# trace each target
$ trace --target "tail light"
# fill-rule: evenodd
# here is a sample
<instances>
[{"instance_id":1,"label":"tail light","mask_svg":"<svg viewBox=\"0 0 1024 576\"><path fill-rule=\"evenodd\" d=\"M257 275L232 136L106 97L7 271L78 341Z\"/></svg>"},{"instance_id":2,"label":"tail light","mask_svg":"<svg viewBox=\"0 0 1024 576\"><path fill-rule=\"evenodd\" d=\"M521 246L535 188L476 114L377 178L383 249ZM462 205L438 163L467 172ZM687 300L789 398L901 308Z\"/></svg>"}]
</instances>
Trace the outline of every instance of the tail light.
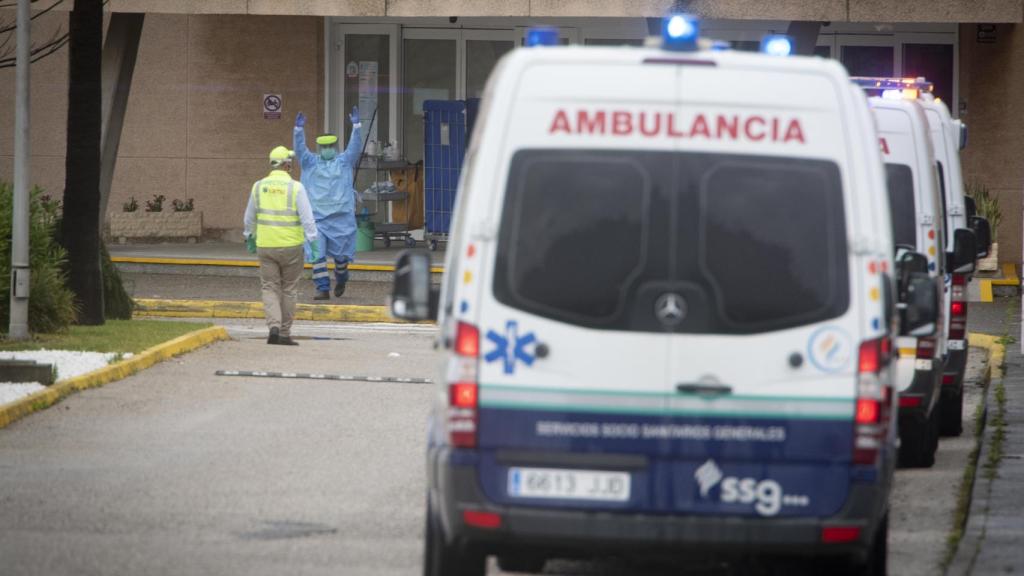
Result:
<instances>
[{"instance_id":1,"label":"tail light","mask_svg":"<svg viewBox=\"0 0 1024 576\"><path fill-rule=\"evenodd\" d=\"M475 448L477 441L478 404L477 362L479 354L479 330L474 326L463 322L457 323L454 356L449 360L448 380L449 384L447 426L450 444L459 448Z\"/></svg>"},{"instance_id":2,"label":"tail light","mask_svg":"<svg viewBox=\"0 0 1024 576\"><path fill-rule=\"evenodd\" d=\"M934 359L935 355L936 342L934 338L927 338L923 337L917 339L917 345L915 357L920 360L930 360Z\"/></svg>"},{"instance_id":3,"label":"tail light","mask_svg":"<svg viewBox=\"0 0 1024 576\"><path fill-rule=\"evenodd\" d=\"M952 274L950 308L949 340L964 340L966 335L967 319L966 282L968 277L964 274Z\"/></svg>"},{"instance_id":4,"label":"tail light","mask_svg":"<svg viewBox=\"0 0 1024 576\"><path fill-rule=\"evenodd\" d=\"M853 459L855 464L874 465L887 436L892 405L892 388L885 371L891 361L891 341L887 336L880 339L862 342L859 351L859 361L858 386L855 410L854 452Z\"/></svg>"}]
</instances>

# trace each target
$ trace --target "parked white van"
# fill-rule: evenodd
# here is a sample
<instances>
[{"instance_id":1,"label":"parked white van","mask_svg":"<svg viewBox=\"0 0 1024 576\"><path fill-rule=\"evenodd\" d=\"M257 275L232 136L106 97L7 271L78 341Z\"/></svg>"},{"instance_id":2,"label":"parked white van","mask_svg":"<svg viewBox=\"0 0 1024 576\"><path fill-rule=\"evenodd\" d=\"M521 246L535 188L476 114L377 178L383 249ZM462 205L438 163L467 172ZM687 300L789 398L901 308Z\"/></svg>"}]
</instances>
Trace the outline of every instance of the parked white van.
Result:
<instances>
[{"instance_id":1,"label":"parked white van","mask_svg":"<svg viewBox=\"0 0 1024 576\"><path fill-rule=\"evenodd\" d=\"M940 317L945 315L946 221L928 121L920 103L897 95L871 98L870 104L877 123L880 145L885 163L894 239L897 251L914 252L922 256L928 276L933 280L940 295ZM939 434L940 393L946 353L946 329L937 329L933 335L919 337L904 335L897 340L897 388L899 392L899 408L900 460L903 465L928 467L934 463ZM944 318L937 322L941 328L945 326Z\"/></svg>"},{"instance_id":2,"label":"parked white van","mask_svg":"<svg viewBox=\"0 0 1024 576\"><path fill-rule=\"evenodd\" d=\"M928 276L915 276L908 289L894 283L894 247L881 153L866 99L838 63L819 59L698 50L692 20L667 19L663 47L545 47L517 49L503 58L489 79L460 184L440 296L429 284L429 255L409 250L398 259L391 309L396 318L423 320L438 312L439 341L447 353L429 434L424 574L432 576L483 575L487 556L495 553L503 570L538 572L548 557L665 553L677 559L741 555L791 555L841 563L855 573L885 574L888 502L896 459L895 365L891 360L896 290L909 293L905 327L927 327L937 320L937 294Z\"/></svg>"}]
</instances>

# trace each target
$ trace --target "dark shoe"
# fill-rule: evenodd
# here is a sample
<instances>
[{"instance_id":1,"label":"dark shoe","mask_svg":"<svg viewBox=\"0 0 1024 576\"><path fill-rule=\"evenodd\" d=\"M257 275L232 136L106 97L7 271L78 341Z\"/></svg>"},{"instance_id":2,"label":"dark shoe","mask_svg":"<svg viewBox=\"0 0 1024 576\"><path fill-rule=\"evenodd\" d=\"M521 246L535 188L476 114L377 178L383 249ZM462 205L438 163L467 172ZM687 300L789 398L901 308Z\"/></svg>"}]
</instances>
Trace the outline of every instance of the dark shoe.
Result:
<instances>
[{"instance_id":1,"label":"dark shoe","mask_svg":"<svg viewBox=\"0 0 1024 576\"><path fill-rule=\"evenodd\" d=\"M280 337L276 343L279 345L293 346L297 346L300 344L289 337Z\"/></svg>"},{"instance_id":2,"label":"dark shoe","mask_svg":"<svg viewBox=\"0 0 1024 576\"><path fill-rule=\"evenodd\" d=\"M346 283L337 283L334 289L334 297L338 298L342 297L345 292L346 288Z\"/></svg>"},{"instance_id":3,"label":"dark shoe","mask_svg":"<svg viewBox=\"0 0 1024 576\"><path fill-rule=\"evenodd\" d=\"M316 300L329 300L330 298L330 292L328 291L317 291L316 294L313 299Z\"/></svg>"},{"instance_id":4,"label":"dark shoe","mask_svg":"<svg viewBox=\"0 0 1024 576\"><path fill-rule=\"evenodd\" d=\"M279 328L271 327L269 335L267 341L268 344L280 344Z\"/></svg>"}]
</instances>

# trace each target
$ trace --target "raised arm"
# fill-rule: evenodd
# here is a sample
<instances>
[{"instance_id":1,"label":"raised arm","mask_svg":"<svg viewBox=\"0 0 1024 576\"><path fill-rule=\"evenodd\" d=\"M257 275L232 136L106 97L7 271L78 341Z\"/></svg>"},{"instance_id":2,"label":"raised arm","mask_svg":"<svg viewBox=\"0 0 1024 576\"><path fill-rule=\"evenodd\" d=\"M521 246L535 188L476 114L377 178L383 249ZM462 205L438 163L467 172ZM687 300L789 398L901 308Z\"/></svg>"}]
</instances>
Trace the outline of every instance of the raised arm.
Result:
<instances>
[{"instance_id":1,"label":"raised arm","mask_svg":"<svg viewBox=\"0 0 1024 576\"><path fill-rule=\"evenodd\" d=\"M358 107L353 107L350 115L350 119L353 125L352 132L348 144L344 153L345 160L351 165L355 165L362 151L361 124L358 111Z\"/></svg>"},{"instance_id":2,"label":"raised arm","mask_svg":"<svg viewBox=\"0 0 1024 576\"><path fill-rule=\"evenodd\" d=\"M296 117L293 133L293 149L298 157L300 164L304 169L316 163L316 155L309 150L306 144L304 129L306 118L303 112L299 112Z\"/></svg>"}]
</instances>

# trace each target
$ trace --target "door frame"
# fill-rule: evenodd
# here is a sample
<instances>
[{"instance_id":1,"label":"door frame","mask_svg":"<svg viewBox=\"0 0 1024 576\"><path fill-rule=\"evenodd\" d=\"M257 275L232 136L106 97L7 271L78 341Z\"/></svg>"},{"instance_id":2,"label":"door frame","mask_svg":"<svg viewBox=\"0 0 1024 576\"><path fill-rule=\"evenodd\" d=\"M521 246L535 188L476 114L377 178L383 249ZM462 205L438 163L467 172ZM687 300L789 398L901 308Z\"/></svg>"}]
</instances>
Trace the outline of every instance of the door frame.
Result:
<instances>
[{"instance_id":1,"label":"door frame","mask_svg":"<svg viewBox=\"0 0 1024 576\"><path fill-rule=\"evenodd\" d=\"M390 124L387 137L388 141L397 141L399 132L398 127L401 121L400 108L398 101L398 80L400 76L398 48L400 48L398 40L400 30L398 25L384 24L360 24L334 23L331 32L331 42L334 47L332 58L328 59L328 80L324 82L327 93L325 99L324 130L329 132L331 126L344 126L344 113L352 104L344 101L345 97L344 85L346 60L344 50L346 35L387 35L389 40L389 60L388 64L390 72L388 86Z\"/></svg>"}]
</instances>

